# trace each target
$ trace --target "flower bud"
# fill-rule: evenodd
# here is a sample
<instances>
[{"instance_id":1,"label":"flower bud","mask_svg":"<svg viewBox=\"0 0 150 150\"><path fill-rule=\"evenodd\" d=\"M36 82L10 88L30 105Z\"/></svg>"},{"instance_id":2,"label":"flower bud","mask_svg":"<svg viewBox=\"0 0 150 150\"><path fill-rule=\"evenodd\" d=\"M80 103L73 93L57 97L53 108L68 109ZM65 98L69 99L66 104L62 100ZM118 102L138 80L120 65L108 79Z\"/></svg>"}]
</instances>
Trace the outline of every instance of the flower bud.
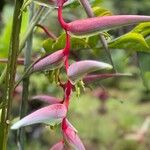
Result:
<instances>
[{"instance_id":1,"label":"flower bud","mask_svg":"<svg viewBox=\"0 0 150 150\"><path fill-rule=\"evenodd\" d=\"M97 33L112 29L120 27L129 25L136 24L143 22L149 22L150 20L150 16L146 16L130 15L115 15L113 16L109 16L97 17L85 19L78 20L71 22L67 24L67 30L72 34L75 36L84 36L97 34Z\"/></svg>"},{"instance_id":2,"label":"flower bud","mask_svg":"<svg viewBox=\"0 0 150 150\"><path fill-rule=\"evenodd\" d=\"M53 70L62 66L65 58L63 57L65 56L63 50L58 50L60 51L57 51L49 55L44 57L45 58L41 58L38 62L35 63L31 69L32 70L28 73L32 73L37 71L52 70Z\"/></svg>"},{"instance_id":3,"label":"flower bud","mask_svg":"<svg viewBox=\"0 0 150 150\"><path fill-rule=\"evenodd\" d=\"M96 71L102 69L110 69L113 67L109 64L97 61L89 60L85 60L83 61L76 62L70 65L68 69L68 73L67 74L69 78L73 84L77 81L79 80L87 74L91 72Z\"/></svg>"}]
</instances>

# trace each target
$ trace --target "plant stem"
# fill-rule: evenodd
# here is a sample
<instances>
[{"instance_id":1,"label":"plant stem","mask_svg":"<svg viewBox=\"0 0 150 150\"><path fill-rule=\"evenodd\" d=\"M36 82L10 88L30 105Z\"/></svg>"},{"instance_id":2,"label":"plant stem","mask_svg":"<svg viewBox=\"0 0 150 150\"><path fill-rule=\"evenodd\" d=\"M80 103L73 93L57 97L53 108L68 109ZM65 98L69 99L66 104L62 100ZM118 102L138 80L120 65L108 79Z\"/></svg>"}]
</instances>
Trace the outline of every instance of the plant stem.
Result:
<instances>
[{"instance_id":1,"label":"plant stem","mask_svg":"<svg viewBox=\"0 0 150 150\"><path fill-rule=\"evenodd\" d=\"M6 150L7 148L7 144L9 128L11 113L12 103L14 88L15 78L17 62L17 58L19 49L19 38L21 27L22 16L18 16L20 15L20 10L22 6L23 2L23 0L16 0L15 3L15 5L13 19L12 31L11 36L9 53L7 67L5 82L4 92L3 102L2 100L3 105L1 118L0 131L0 149L2 150Z\"/></svg>"},{"instance_id":2,"label":"plant stem","mask_svg":"<svg viewBox=\"0 0 150 150\"><path fill-rule=\"evenodd\" d=\"M26 115L28 102L29 92L29 76L28 76L23 79L23 86L22 97L20 109L20 118L22 118ZM24 72L26 72L28 67L30 66L31 62L31 58L32 44L33 32L31 32L27 39L26 43L25 54L25 60L24 64L25 68ZM17 135L18 133L18 149L20 150L24 150L25 148L25 130L26 129L23 128L19 129ZM31 18L33 17L34 11L34 7L35 6L31 5L30 10L30 15L29 22L31 22Z\"/></svg>"},{"instance_id":3,"label":"plant stem","mask_svg":"<svg viewBox=\"0 0 150 150\"><path fill-rule=\"evenodd\" d=\"M23 39L21 40L19 48L18 55L20 54L25 45L26 39L27 41L28 36L30 36L30 34L35 26L38 22L40 19L42 15L45 10L45 7L40 7L37 11L33 17L32 21L30 22L32 22L27 29L27 31L26 31ZM2 84L5 78L3 78L4 77L6 76L6 72L7 68L6 67L8 66L6 66L2 73L1 77L0 75L0 86ZM2 74L4 76L2 78Z\"/></svg>"},{"instance_id":4,"label":"plant stem","mask_svg":"<svg viewBox=\"0 0 150 150\"><path fill-rule=\"evenodd\" d=\"M40 19L46 8L42 6L37 10L37 11L31 20L29 26L28 24L27 31L25 33L24 37L21 42L20 45L19 50L19 54L21 52L25 45L25 43L27 39L30 35L35 26L40 20Z\"/></svg>"},{"instance_id":5,"label":"plant stem","mask_svg":"<svg viewBox=\"0 0 150 150\"><path fill-rule=\"evenodd\" d=\"M106 53L109 58L110 62L113 67L113 71L116 72L117 72L115 68L115 66L112 59L109 48L108 47L107 41L105 39L103 35L99 34L100 40L104 49ZM86 13L88 17L92 18L93 16L94 18L94 13L93 12L90 4L88 0L79 0L79 1L85 10Z\"/></svg>"}]
</instances>

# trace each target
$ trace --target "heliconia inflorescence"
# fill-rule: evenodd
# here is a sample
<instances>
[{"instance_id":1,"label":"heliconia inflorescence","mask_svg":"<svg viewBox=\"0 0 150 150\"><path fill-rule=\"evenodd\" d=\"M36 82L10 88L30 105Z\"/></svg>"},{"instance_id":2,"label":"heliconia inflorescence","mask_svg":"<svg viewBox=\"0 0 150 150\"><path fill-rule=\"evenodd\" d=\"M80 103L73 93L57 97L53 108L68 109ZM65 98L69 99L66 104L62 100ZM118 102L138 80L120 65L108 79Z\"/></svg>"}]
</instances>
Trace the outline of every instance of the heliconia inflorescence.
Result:
<instances>
[{"instance_id":1,"label":"heliconia inflorescence","mask_svg":"<svg viewBox=\"0 0 150 150\"><path fill-rule=\"evenodd\" d=\"M59 86L63 88L64 94L63 100L61 99L46 95L41 95L33 96L30 100L38 100L46 103L49 105L34 112L30 114L23 118L13 125L12 125L11 129L18 129L25 126L39 123L43 123L51 125L56 125L61 123L62 136L62 140L54 145L52 147L50 150L64 150L72 148L76 150L85 150L85 148L77 133L77 131L71 124L67 119L67 113L69 109L69 103L72 92L76 84L79 80L83 80L83 82L88 83L96 80L101 79L118 76L129 76L129 74L110 73L102 74L89 74L89 73L103 69L112 69L112 65L94 60L84 60L72 63L73 64L69 65L70 40L70 36L80 36L84 37L84 36L96 34L103 31L121 27L124 26L135 24L142 22L146 22L150 21L150 16L127 15L123 15L96 17L92 18L73 21L69 23L65 22L62 16L62 12L63 4L71 0L48 0L49 3L58 7L58 19L62 27L66 32L66 44L65 49L59 50L40 59L33 64L29 72L29 74L39 71L52 70L57 69L63 66L65 66L67 78L67 82L61 82L60 78L58 77Z\"/></svg>"}]
</instances>

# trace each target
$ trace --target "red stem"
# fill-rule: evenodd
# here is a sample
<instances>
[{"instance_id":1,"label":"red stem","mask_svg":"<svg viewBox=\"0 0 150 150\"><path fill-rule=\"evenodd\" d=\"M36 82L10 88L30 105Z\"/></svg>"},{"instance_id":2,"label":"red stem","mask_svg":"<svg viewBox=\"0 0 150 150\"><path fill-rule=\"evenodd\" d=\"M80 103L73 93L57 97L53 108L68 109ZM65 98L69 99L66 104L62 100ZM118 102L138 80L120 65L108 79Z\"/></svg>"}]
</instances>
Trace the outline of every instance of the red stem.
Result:
<instances>
[{"instance_id":1,"label":"red stem","mask_svg":"<svg viewBox=\"0 0 150 150\"><path fill-rule=\"evenodd\" d=\"M66 57L65 62L66 72L67 72L69 65L69 61L68 60L70 52L70 36L67 32L66 30L66 45L64 49L64 53Z\"/></svg>"},{"instance_id":2,"label":"red stem","mask_svg":"<svg viewBox=\"0 0 150 150\"><path fill-rule=\"evenodd\" d=\"M64 20L62 16L62 7L58 7L58 21L59 21L61 26L62 26L63 29L67 30L68 29L68 25Z\"/></svg>"},{"instance_id":3,"label":"red stem","mask_svg":"<svg viewBox=\"0 0 150 150\"><path fill-rule=\"evenodd\" d=\"M72 85L70 81L68 80L66 84L65 91L64 103L68 109L70 97L72 90Z\"/></svg>"},{"instance_id":4,"label":"red stem","mask_svg":"<svg viewBox=\"0 0 150 150\"><path fill-rule=\"evenodd\" d=\"M63 130L67 129L66 120L66 118L64 118L62 122L62 130Z\"/></svg>"},{"instance_id":5,"label":"red stem","mask_svg":"<svg viewBox=\"0 0 150 150\"><path fill-rule=\"evenodd\" d=\"M68 31L68 25L64 20L62 16L62 7L61 5L58 9L58 18L59 22L62 27L66 32L66 45L64 49L64 53L66 57L65 61L65 65L66 71L67 72L69 66L68 57L69 59L70 49L70 36L67 31ZM65 94L64 99L64 103L68 109L70 97L72 90L72 85L70 81L68 80L66 84L65 83L65 88L64 90Z\"/></svg>"}]
</instances>

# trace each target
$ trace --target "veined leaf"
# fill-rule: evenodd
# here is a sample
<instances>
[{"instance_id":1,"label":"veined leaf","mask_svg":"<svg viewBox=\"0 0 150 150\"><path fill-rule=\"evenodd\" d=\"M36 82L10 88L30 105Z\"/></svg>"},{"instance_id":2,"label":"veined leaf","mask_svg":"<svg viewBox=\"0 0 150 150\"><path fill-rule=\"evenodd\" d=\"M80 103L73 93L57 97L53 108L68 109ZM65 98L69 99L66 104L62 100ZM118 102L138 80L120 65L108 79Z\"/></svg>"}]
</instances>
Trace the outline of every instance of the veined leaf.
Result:
<instances>
[{"instance_id":1,"label":"veined leaf","mask_svg":"<svg viewBox=\"0 0 150 150\"><path fill-rule=\"evenodd\" d=\"M134 52L135 51L140 51L149 52L150 50L150 49L144 38L141 34L137 33L128 33L114 40L108 44L109 46L109 48L114 49L122 49L126 50L130 53Z\"/></svg>"}]
</instances>

